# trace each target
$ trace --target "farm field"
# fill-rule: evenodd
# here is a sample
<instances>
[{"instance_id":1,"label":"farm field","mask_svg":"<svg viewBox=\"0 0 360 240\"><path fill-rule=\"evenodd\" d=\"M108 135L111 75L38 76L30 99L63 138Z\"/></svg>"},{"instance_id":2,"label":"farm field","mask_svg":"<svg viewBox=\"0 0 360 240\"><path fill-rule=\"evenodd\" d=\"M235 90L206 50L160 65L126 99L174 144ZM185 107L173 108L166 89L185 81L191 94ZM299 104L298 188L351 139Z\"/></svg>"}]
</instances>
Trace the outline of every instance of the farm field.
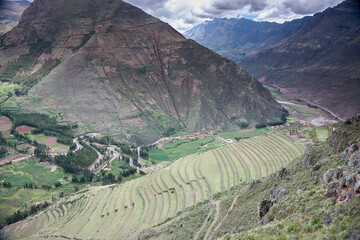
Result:
<instances>
[{"instance_id":1,"label":"farm field","mask_svg":"<svg viewBox=\"0 0 360 240\"><path fill-rule=\"evenodd\" d=\"M15 96L15 92L19 90L21 90L22 87L20 85L8 82L0 82L0 104L4 102L9 96Z\"/></svg>"},{"instance_id":2,"label":"farm field","mask_svg":"<svg viewBox=\"0 0 360 240\"><path fill-rule=\"evenodd\" d=\"M162 169L140 178L128 181L123 184L89 188L87 191L80 191L75 195L54 204L44 211L26 220L11 225L5 228L5 232L18 239L26 237L40 239L62 237L68 238L127 239L134 237L140 231L175 217L177 213L206 200L210 200L214 194L227 190L234 186L264 177L278 170L296 158L301 156L305 149L305 141L294 136L277 133L272 133L247 139L212 150L193 154L183 157Z\"/></svg>"},{"instance_id":3,"label":"farm field","mask_svg":"<svg viewBox=\"0 0 360 240\"><path fill-rule=\"evenodd\" d=\"M1 167L0 176L0 182L4 181L12 183L12 188L9 189L5 188L0 188L0 221L2 222L5 216L12 213L26 204L29 205L39 201L50 200L52 195L58 196L58 192L62 191L65 193L73 192L73 186L69 184L70 176L69 174L65 174L62 169L51 164L40 164L34 160L29 160ZM40 188L36 189L26 189L22 187L26 184L24 183L34 183ZM51 185L53 189L51 191L40 189L43 184ZM61 182L62 186L56 189L53 185L57 182Z\"/></svg>"}]
</instances>

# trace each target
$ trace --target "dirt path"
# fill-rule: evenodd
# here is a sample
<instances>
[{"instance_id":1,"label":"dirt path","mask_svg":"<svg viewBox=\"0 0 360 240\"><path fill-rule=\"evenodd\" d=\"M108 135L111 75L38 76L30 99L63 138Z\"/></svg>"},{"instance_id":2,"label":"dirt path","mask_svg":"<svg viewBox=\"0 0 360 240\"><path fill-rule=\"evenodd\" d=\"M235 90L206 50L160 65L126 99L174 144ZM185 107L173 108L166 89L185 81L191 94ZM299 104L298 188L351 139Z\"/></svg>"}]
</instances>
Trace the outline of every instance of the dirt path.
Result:
<instances>
[{"instance_id":1,"label":"dirt path","mask_svg":"<svg viewBox=\"0 0 360 240\"><path fill-rule=\"evenodd\" d=\"M108 147L108 151L109 150L113 151L113 157L106 163L96 172L94 173L96 174L100 172L102 170L110 165L112 161L113 161L118 157L121 155L115 150L115 147Z\"/></svg>"},{"instance_id":2,"label":"dirt path","mask_svg":"<svg viewBox=\"0 0 360 240\"><path fill-rule=\"evenodd\" d=\"M208 239L209 233L210 235L211 230L217 221L219 217L220 209L220 202L222 201L218 201L214 202L214 203L216 207L216 212L213 220L211 224L208 229L207 228L206 235L204 236L204 240Z\"/></svg>"},{"instance_id":3,"label":"dirt path","mask_svg":"<svg viewBox=\"0 0 360 240\"><path fill-rule=\"evenodd\" d=\"M211 207L207 216L203 223L203 224L196 234L195 235L193 239L194 240L198 239L198 238L200 234L204 229L206 226L211 215L216 204L217 203L213 202L211 203Z\"/></svg>"},{"instance_id":4,"label":"dirt path","mask_svg":"<svg viewBox=\"0 0 360 240\"><path fill-rule=\"evenodd\" d=\"M30 155L27 155L19 153L20 154L13 155L0 160L0 166L5 165L11 162L13 163L16 162L22 161L27 159L31 157Z\"/></svg>"},{"instance_id":5,"label":"dirt path","mask_svg":"<svg viewBox=\"0 0 360 240\"><path fill-rule=\"evenodd\" d=\"M95 165L100 163L100 162L103 157L103 156L98 150L91 146L90 146L95 152L96 150L96 152L98 156L98 158L90 165L89 170L92 171L95 169Z\"/></svg>"},{"instance_id":6,"label":"dirt path","mask_svg":"<svg viewBox=\"0 0 360 240\"><path fill-rule=\"evenodd\" d=\"M134 167L133 160L134 159L130 156L126 156L129 157L129 165L132 167Z\"/></svg>"},{"instance_id":7,"label":"dirt path","mask_svg":"<svg viewBox=\"0 0 360 240\"><path fill-rule=\"evenodd\" d=\"M315 103L309 101L302 98L297 98L300 100L306 103L321 109L326 112L330 114L333 117L338 120L344 121L346 119L344 119L337 115L335 113L328 109ZM278 89L280 89L281 92L287 96L289 96L285 93L287 93L286 90L283 89L276 86L275 86L268 84L269 85ZM278 101L279 103L283 101ZM288 102L284 102L284 104L286 103ZM294 104L289 104L292 105Z\"/></svg>"},{"instance_id":8,"label":"dirt path","mask_svg":"<svg viewBox=\"0 0 360 240\"><path fill-rule=\"evenodd\" d=\"M141 162L141 158L140 151L141 147L140 145L137 149L138 157L138 163L141 167L142 164Z\"/></svg>"},{"instance_id":9,"label":"dirt path","mask_svg":"<svg viewBox=\"0 0 360 240\"><path fill-rule=\"evenodd\" d=\"M216 232L220 227L226 219L232 210L234 206L237 201L237 200L240 195L237 195L234 199L231 205L226 214L221 220L219 223L211 233L209 237L208 236L208 240L211 240L214 236Z\"/></svg>"},{"instance_id":10,"label":"dirt path","mask_svg":"<svg viewBox=\"0 0 360 240\"><path fill-rule=\"evenodd\" d=\"M77 144L76 145L76 149L72 151L75 152L83 148L83 146L79 143L78 138L74 138L76 139L73 139L73 143Z\"/></svg>"}]
</instances>

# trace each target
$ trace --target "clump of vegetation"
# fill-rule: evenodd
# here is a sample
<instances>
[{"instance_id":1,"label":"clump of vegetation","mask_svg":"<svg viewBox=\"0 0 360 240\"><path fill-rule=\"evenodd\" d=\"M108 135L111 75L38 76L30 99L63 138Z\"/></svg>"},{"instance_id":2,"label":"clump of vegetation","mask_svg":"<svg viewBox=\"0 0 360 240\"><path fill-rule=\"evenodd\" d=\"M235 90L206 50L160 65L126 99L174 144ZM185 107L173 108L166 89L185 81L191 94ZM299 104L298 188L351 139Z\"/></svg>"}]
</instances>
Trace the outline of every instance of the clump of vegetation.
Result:
<instances>
[{"instance_id":1,"label":"clump of vegetation","mask_svg":"<svg viewBox=\"0 0 360 240\"><path fill-rule=\"evenodd\" d=\"M48 115L35 113L24 113L4 112L0 112L0 114L8 117L13 122L13 126L11 132L15 137L23 139L30 141L29 138L18 133L16 130L17 127L24 125L34 128L32 131L33 134L38 134L42 133L47 136L54 136L57 138L57 142L67 145L71 145L73 137L72 131L70 126L66 125L61 125L57 123L56 119L49 117Z\"/></svg>"},{"instance_id":2,"label":"clump of vegetation","mask_svg":"<svg viewBox=\"0 0 360 240\"><path fill-rule=\"evenodd\" d=\"M54 161L54 163L62 167L66 173L69 173L76 174L84 172L84 170L94 162L97 157L97 153L90 147L85 144L84 144L82 149L76 152L70 152L66 155L61 155L55 156Z\"/></svg>"},{"instance_id":3,"label":"clump of vegetation","mask_svg":"<svg viewBox=\"0 0 360 240\"><path fill-rule=\"evenodd\" d=\"M24 219L28 217L29 216L33 215L38 212L46 208L50 205L46 200L44 203L36 204L31 206L30 208L22 210L18 210L11 215L7 217L6 216L5 223L7 225L8 225Z\"/></svg>"}]
</instances>

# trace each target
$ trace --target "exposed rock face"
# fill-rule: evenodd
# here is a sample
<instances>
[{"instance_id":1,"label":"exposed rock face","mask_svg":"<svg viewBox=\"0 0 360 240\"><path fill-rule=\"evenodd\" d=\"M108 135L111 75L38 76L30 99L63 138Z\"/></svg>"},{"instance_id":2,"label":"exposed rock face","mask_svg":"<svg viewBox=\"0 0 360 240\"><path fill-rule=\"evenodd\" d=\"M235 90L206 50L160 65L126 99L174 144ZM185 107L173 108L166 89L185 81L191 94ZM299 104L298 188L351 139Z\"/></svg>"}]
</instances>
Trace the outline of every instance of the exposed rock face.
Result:
<instances>
[{"instance_id":1,"label":"exposed rock face","mask_svg":"<svg viewBox=\"0 0 360 240\"><path fill-rule=\"evenodd\" d=\"M348 161L351 154L359 148L360 148L360 137L358 133L360 128L360 114L357 114L356 116L341 123L340 127L335 130L331 135L329 139L332 144L336 149L338 153L343 152L343 158L347 161Z\"/></svg>"},{"instance_id":2,"label":"exposed rock face","mask_svg":"<svg viewBox=\"0 0 360 240\"><path fill-rule=\"evenodd\" d=\"M324 107L332 111L341 118L345 119L352 117L355 113L360 112L360 82L359 78L360 72L360 58L358 57L360 54L360 2L357 0L347 0L333 8L330 8L321 13L317 14L304 25L300 30L290 37L244 60L240 65L244 67L252 73L263 82L280 87L297 97L307 100Z\"/></svg>"},{"instance_id":3,"label":"exposed rock face","mask_svg":"<svg viewBox=\"0 0 360 240\"><path fill-rule=\"evenodd\" d=\"M281 115L281 107L253 76L235 64L191 40L186 39L169 25L122 1L100 0L89 1L43 0L36 0L24 13L19 25L3 37L1 45L0 62L4 67L0 79L9 79L15 81L20 76L34 71L54 59L59 60L58 64L31 89L22 107L34 111L42 112L46 108L55 108L61 112L66 120L86 125L90 128L105 134L135 142L150 142L161 136L168 128L184 128L190 131L219 130L232 128L243 122L254 124L258 122L279 120ZM14 59L27 50L36 51L39 55L25 71L19 71L16 76L7 68L10 59ZM42 99L35 103L32 99Z\"/></svg>"},{"instance_id":4,"label":"exposed rock face","mask_svg":"<svg viewBox=\"0 0 360 240\"><path fill-rule=\"evenodd\" d=\"M273 204L273 201L267 200L262 200L259 204L258 202L257 211L257 220L261 220L266 214L269 211Z\"/></svg>"}]
</instances>

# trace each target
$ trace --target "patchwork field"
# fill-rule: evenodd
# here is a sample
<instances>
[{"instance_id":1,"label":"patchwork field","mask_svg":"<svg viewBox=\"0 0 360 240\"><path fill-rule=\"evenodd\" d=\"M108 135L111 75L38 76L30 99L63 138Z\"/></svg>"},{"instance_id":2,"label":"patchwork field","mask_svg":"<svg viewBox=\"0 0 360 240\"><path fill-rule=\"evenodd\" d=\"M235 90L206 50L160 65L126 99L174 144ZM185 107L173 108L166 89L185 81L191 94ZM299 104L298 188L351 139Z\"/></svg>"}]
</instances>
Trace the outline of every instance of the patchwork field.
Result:
<instances>
[{"instance_id":1,"label":"patchwork field","mask_svg":"<svg viewBox=\"0 0 360 240\"><path fill-rule=\"evenodd\" d=\"M134 237L140 231L166 221L185 209L203 201L211 199L214 194L228 189L243 182L247 182L267 176L301 155L304 151L305 143L293 136L282 135L275 133L271 133L231 144L212 150L189 155L178 160L167 167L140 178L125 183L121 185L115 185L91 188L87 191L83 191L65 200L60 201L33 217L11 225L5 228L6 233L17 239L32 238L40 239L51 238L61 238L128 239Z\"/></svg>"},{"instance_id":2,"label":"patchwork field","mask_svg":"<svg viewBox=\"0 0 360 240\"><path fill-rule=\"evenodd\" d=\"M6 117L5 116L1 116L0 119L0 131L6 131L10 130L12 126L12 122Z\"/></svg>"},{"instance_id":3,"label":"patchwork field","mask_svg":"<svg viewBox=\"0 0 360 240\"><path fill-rule=\"evenodd\" d=\"M70 176L69 174L65 174L63 170L52 164L40 164L34 160L27 160L23 162L15 163L1 167L0 172L0 182L6 181L12 183L12 188L9 189L5 188L0 188L0 221L2 222L5 217L20 208L27 204L29 206L37 202L51 199L52 195L58 196L58 192L62 191L65 192L73 191L73 186L63 179ZM39 188L37 189L27 189L23 188L25 183L35 183ZM48 184L53 186L53 190L47 191L40 188L44 184ZM63 185L59 188L54 189L54 184L60 180Z\"/></svg>"}]
</instances>

